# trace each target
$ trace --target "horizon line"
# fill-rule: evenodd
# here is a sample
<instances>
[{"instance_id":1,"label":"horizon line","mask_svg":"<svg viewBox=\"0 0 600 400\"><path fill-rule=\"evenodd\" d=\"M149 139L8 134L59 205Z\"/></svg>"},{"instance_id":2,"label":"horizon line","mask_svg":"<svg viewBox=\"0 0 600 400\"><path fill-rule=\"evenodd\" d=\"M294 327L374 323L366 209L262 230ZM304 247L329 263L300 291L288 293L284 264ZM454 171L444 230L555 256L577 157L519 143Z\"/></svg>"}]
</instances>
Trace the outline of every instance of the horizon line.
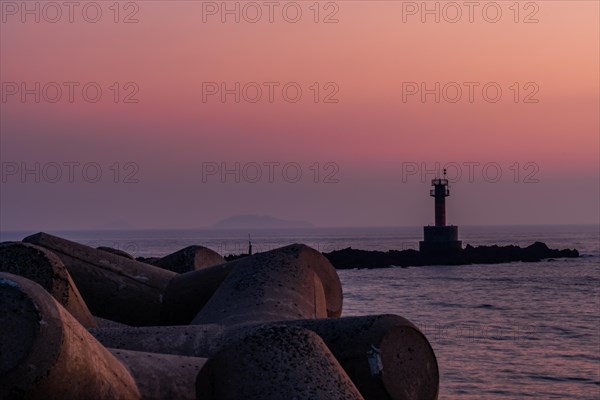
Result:
<instances>
[{"instance_id":1,"label":"horizon line","mask_svg":"<svg viewBox=\"0 0 600 400\"><path fill-rule=\"evenodd\" d=\"M320 226L289 228L268 228L263 227L245 228L221 228L209 227L177 227L161 228L157 227L147 228L64 228L34 229L0 229L0 233L5 232L31 232L29 231L44 232L54 231L61 232L89 232L94 231L104 232L147 231L190 231L201 230L224 231L246 231L251 230L255 231L296 230L343 229L387 229L410 228L421 228L428 225L401 225L363 226L358 225L354 226ZM555 227L578 226L595 226L600 227L600 222L595 223L570 223L526 224L473 224L457 225L461 227Z\"/></svg>"}]
</instances>

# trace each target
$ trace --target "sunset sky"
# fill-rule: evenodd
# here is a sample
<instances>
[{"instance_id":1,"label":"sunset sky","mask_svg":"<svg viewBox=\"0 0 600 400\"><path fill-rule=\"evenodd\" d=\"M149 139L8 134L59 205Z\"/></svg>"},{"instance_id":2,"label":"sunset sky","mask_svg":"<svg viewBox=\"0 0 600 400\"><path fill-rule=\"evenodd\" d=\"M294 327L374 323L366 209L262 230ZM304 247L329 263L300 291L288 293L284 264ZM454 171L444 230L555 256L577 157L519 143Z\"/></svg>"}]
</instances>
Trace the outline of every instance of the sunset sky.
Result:
<instances>
[{"instance_id":1,"label":"sunset sky","mask_svg":"<svg viewBox=\"0 0 600 400\"><path fill-rule=\"evenodd\" d=\"M80 3L72 12L39 2L39 15L24 13L25 2L1 1L0 48L0 112L2 177L0 228L6 230L149 228L202 228L234 214L257 214L308 221L318 226L413 226L433 223L433 200L429 196L429 184L436 161L453 179L447 222L459 225L514 224L575 224L600 222L600 183L599 2L586 1L499 2L481 2L472 10L453 2L427 2L430 8L440 7L440 22L420 9L422 2L382 1L284 2L270 10L266 2L226 2L232 10L238 4L240 15L221 14L224 2L178 1L119 2ZM221 97L221 84L232 90L239 81L239 103L231 93ZM222 166L232 169L239 163L239 183L233 173L221 175ZM93 104L96 87L102 89L102 97ZM423 96L422 88L435 91L437 81L440 91ZM302 98L293 103L297 88L302 89ZM65 82L72 82L73 100ZM101 10L98 22L88 22ZM251 23L259 9L263 16ZM94 179L99 166L102 176Z\"/></svg>"}]
</instances>

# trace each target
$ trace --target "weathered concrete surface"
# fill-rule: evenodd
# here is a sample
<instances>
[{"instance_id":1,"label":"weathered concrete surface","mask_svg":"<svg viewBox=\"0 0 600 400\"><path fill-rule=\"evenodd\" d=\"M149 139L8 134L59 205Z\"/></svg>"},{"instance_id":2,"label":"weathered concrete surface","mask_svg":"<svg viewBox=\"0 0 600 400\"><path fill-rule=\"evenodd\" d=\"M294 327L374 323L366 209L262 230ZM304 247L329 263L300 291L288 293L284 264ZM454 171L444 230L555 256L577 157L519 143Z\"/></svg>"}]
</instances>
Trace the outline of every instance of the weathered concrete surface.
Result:
<instances>
[{"instance_id":1,"label":"weathered concrete surface","mask_svg":"<svg viewBox=\"0 0 600 400\"><path fill-rule=\"evenodd\" d=\"M437 398L439 387L439 372L436 357L427 339L410 321L395 315L376 315L378 316L355 317L309 321L295 321L290 324L300 326L315 332L322 338L353 381L365 399L424 400L432 400Z\"/></svg>"},{"instance_id":2,"label":"weathered concrete surface","mask_svg":"<svg viewBox=\"0 0 600 400\"><path fill-rule=\"evenodd\" d=\"M207 360L203 358L140 352L117 349L107 349L130 371L136 382L143 399L150 400L176 399L181 400L196 400L195 382L198 373Z\"/></svg>"},{"instance_id":3,"label":"weathered concrete surface","mask_svg":"<svg viewBox=\"0 0 600 400\"><path fill-rule=\"evenodd\" d=\"M135 399L141 398L135 382L127 369L107 350L50 295L38 284L23 277L0 272L0 310L2 310L0 328L0 398L55 399Z\"/></svg>"},{"instance_id":4,"label":"weathered concrete surface","mask_svg":"<svg viewBox=\"0 0 600 400\"><path fill-rule=\"evenodd\" d=\"M314 333L305 329L281 326L271 326L257 330L235 342L230 343L209 359L198 375L196 383L197 398L211 400L279 400L284 399L343 400L364 399L321 339Z\"/></svg>"},{"instance_id":5,"label":"weathered concrete surface","mask_svg":"<svg viewBox=\"0 0 600 400\"><path fill-rule=\"evenodd\" d=\"M89 330L91 334L105 346L109 348L130 350L143 352L192 356L197 357L209 357L217 351L221 345L224 337L228 331L224 326L216 324L210 325L189 325L146 327L102 327Z\"/></svg>"},{"instance_id":6,"label":"weathered concrete surface","mask_svg":"<svg viewBox=\"0 0 600 400\"><path fill-rule=\"evenodd\" d=\"M238 263L207 303L193 320L191 324L204 324L217 323L225 325L232 325L244 323L300 319L310 319L341 315L342 293L341 284L335 270L322 254L308 246L295 244L234 261Z\"/></svg>"},{"instance_id":7,"label":"weathered concrete surface","mask_svg":"<svg viewBox=\"0 0 600 400\"><path fill-rule=\"evenodd\" d=\"M211 249L202 246L192 245L163 257L158 260L151 263L152 265L178 273L183 273L197 270L225 263L225 259L220 255Z\"/></svg>"},{"instance_id":8,"label":"weathered concrete surface","mask_svg":"<svg viewBox=\"0 0 600 400\"><path fill-rule=\"evenodd\" d=\"M103 251L108 252L115 255L131 259L133 260L134 258L133 256L125 251L119 249L111 248L113 247L99 246L101 247L97 247L97 249Z\"/></svg>"},{"instance_id":9,"label":"weathered concrete surface","mask_svg":"<svg viewBox=\"0 0 600 400\"><path fill-rule=\"evenodd\" d=\"M161 259L159 258L161 257L137 257L134 259L138 261L144 263L153 265L153 263Z\"/></svg>"},{"instance_id":10,"label":"weathered concrete surface","mask_svg":"<svg viewBox=\"0 0 600 400\"><path fill-rule=\"evenodd\" d=\"M110 320L98 317L93 317L96 321L98 329L99 328L127 328L130 326L125 324Z\"/></svg>"},{"instance_id":11,"label":"weathered concrete surface","mask_svg":"<svg viewBox=\"0 0 600 400\"><path fill-rule=\"evenodd\" d=\"M237 264L238 260L178 275L173 278L168 286L163 298L161 321L161 325L187 325L194 319L197 314L208 302L212 296Z\"/></svg>"},{"instance_id":12,"label":"weathered concrete surface","mask_svg":"<svg viewBox=\"0 0 600 400\"><path fill-rule=\"evenodd\" d=\"M38 233L22 240L51 250L62 260L77 286L90 310L96 316L135 326L160 325L161 302L162 296L167 287L169 282L177 274L156 267L64 239L43 233Z\"/></svg>"},{"instance_id":13,"label":"weathered concrete surface","mask_svg":"<svg viewBox=\"0 0 600 400\"><path fill-rule=\"evenodd\" d=\"M180 274L172 279L163 298L163 308L161 325L188 325L206 305L232 271L236 269L238 264L243 267L256 263L272 263L271 265L265 264L265 268L277 269L278 265L282 258L300 259L300 263L312 269L320 279L319 283L313 276L312 280L316 288L312 291L313 299L317 296L317 301L322 301L321 292L317 286L323 286L323 292L327 306L327 316L337 317L341 314L343 298L341 284L335 270L327 260L317 251L302 245L293 245L271 251L186 273ZM278 291L279 287L275 282L274 292ZM287 285L294 284L287 281Z\"/></svg>"},{"instance_id":14,"label":"weathered concrete surface","mask_svg":"<svg viewBox=\"0 0 600 400\"><path fill-rule=\"evenodd\" d=\"M48 250L32 244L19 242L5 242L0 244L0 272L5 272L25 277L39 284L48 292L80 322L86 328L97 327L96 322L63 263L55 254Z\"/></svg>"},{"instance_id":15,"label":"weathered concrete surface","mask_svg":"<svg viewBox=\"0 0 600 400\"><path fill-rule=\"evenodd\" d=\"M274 325L281 325L305 328L318 334L329 348L364 397L369 400L390 399L435 399L439 388L439 372L435 355L425 336L409 321L396 315L377 315L373 316L275 322ZM113 329L91 329L94 336L107 347L120 348L151 352L208 357L213 355L221 348L260 328L261 325L252 324L227 328L220 325L202 325Z\"/></svg>"}]
</instances>

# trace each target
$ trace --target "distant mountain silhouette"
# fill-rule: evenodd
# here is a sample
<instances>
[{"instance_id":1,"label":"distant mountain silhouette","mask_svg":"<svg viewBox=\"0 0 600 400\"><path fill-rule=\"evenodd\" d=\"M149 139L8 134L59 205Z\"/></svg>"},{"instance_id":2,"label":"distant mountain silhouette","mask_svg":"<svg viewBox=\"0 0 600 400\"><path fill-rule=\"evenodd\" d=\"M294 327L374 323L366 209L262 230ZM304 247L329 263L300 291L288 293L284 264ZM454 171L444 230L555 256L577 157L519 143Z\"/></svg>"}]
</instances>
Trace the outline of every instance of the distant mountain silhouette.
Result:
<instances>
[{"instance_id":1,"label":"distant mountain silhouette","mask_svg":"<svg viewBox=\"0 0 600 400\"><path fill-rule=\"evenodd\" d=\"M310 223L305 221L291 220L285 220L269 216L264 216L248 214L249 215L238 215L229 217L220 221L213 225L213 228L222 229L278 229L301 228L310 228L314 226Z\"/></svg>"}]
</instances>

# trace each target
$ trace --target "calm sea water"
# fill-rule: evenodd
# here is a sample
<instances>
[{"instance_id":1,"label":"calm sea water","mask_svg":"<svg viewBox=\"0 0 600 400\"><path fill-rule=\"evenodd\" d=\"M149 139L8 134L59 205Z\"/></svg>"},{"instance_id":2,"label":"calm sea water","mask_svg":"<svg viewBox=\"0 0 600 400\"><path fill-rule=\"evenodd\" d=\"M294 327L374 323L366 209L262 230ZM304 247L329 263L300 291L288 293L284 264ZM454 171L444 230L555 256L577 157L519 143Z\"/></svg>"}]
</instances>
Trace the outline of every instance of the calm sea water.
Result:
<instances>
[{"instance_id":1,"label":"calm sea water","mask_svg":"<svg viewBox=\"0 0 600 400\"><path fill-rule=\"evenodd\" d=\"M441 399L600 399L600 241L599 226L502 227L461 227L460 234L464 244L507 244L528 245L535 241L542 241L554 248L577 248L584 257L535 263L510 263L494 265L443 266L339 271L345 292L344 316L390 313L401 315L416 323L427 335L436 353L441 373ZM125 250L137 256L160 256L192 244L206 245L223 254L247 252L247 231L199 231L144 231L48 232L94 246L105 245ZM295 242L308 244L322 252L349 247L381 250L417 248L422 228L357 229L318 229L251 232L255 251L263 251ZM2 232L0 240L19 240L32 232Z\"/></svg>"}]
</instances>

